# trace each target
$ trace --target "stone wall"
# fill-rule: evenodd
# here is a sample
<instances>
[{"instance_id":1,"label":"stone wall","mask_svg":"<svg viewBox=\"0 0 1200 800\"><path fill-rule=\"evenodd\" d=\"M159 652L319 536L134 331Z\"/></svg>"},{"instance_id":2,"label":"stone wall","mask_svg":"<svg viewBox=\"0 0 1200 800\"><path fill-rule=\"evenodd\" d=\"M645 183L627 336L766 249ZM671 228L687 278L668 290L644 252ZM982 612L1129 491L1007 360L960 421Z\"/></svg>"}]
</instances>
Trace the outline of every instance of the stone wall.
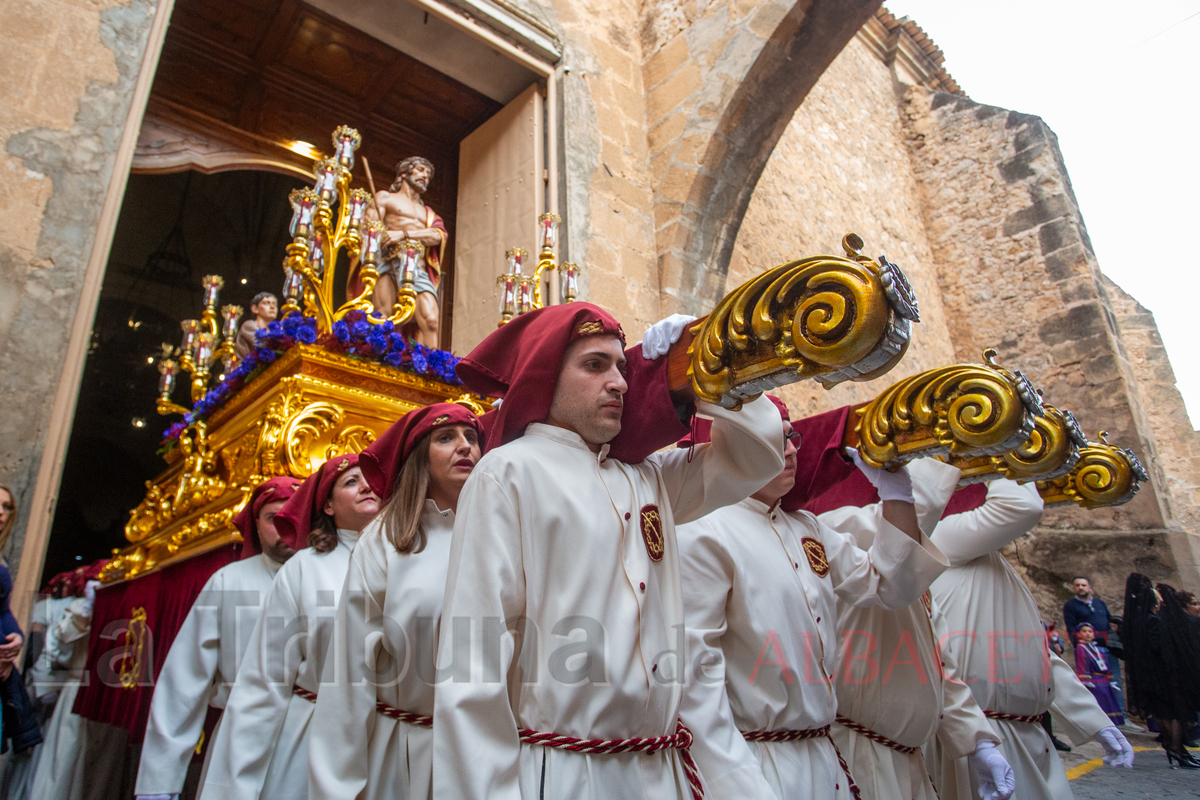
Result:
<instances>
[{"instance_id":1,"label":"stone wall","mask_svg":"<svg viewBox=\"0 0 1200 800\"><path fill-rule=\"evenodd\" d=\"M1195 486L1194 436L1181 437L1178 415L1184 414L1179 398L1152 414L1147 406L1160 402L1173 377L1163 372L1164 354L1156 354L1147 346L1158 338L1145 321L1114 299L1094 254L1053 132L1038 117L976 104L965 98L910 88L903 98L902 115L912 160L923 193L926 228L957 359L969 359L988 346L998 349L1002 363L1023 369L1044 391L1047 401L1074 411L1090 438L1109 430L1110 441L1133 448L1153 478L1127 506L1090 512L1077 507L1048 509L1035 536L1015 546L1009 556L1025 570L1049 620L1059 616L1066 585L1077 572L1091 573L1099 591L1111 599L1122 594L1125 576L1136 564L1153 576L1193 586L1200 580L1168 475L1177 469L1162 457L1166 445L1192 473L1178 482ZM1147 379L1156 381L1157 397L1142 384ZM1181 447L1164 444L1167 435L1181 440ZM1144 341L1133 344L1132 332L1139 330Z\"/></svg>"},{"instance_id":2,"label":"stone wall","mask_svg":"<svg viewBox=\"0 0 1200 800\"><path fill-rule=\"evenodd\" d=\"M965 98L913 89L904 98L904 118L914 165L923 188L926 225L957 358L972 359L985 347L996 347L1003 363L1022 368L1044 391L1047 401L1074 410L1089 437L1107 429L1113 441L1133 447L1145 461L1154 462L1153 442L1133 384L1132 370L1122 349L1115 318L1052 131L1037 117L976 104ZM1079 511L1054 512L1050 526L1122 529L1163 527L1164 517L1156 486L1147 488L1129 505L1095 514Z\"/></svg>"},{"instance_id":3,"label":"stone wall","mask_svg":"<svg viewBox=\"0 0 1200 800\"><path fill-rule=\"evenodd\" d=\"M660 303L651 206L651 180L648 166L645 100L641 66L641 44L636 34L639 11L635 0L582 3L557 0L550 6L565 46L563 86L566 169L566 195L562 200L567 237L567 258L584 265L584 298L613 310L633 340L659 317Z\"/></svg>"},{"instance_id":4,"label":"stone wall","mask_svg":"<svg viewBox=\"0 0 1200 800\"><path fill-rule=\"evenodd\" d=\"M730 290L767 268L796 258L822 254L842 255L841 238L851 230L864 238L870 256L885 255L905 269L920 301L922 322L914 326L913 343L903 361L888 376L866 383L844 383L828 391L811 381L780 390L794 414L807 415L870 399L900 378L955 361L955 357L922 213L922 196L905 147L891 71L860 39L853 40L830 66L796 113L771 157L755 191L736 242L725 290Z\"/></svg>"},{"instance_id":5,"label":"stone wall","mask_svg":"<svg viewBox=\"0 0 1200 800\"><path fill-rule=\"evenodd\" d=\"M14 487L21 517L7 552L11 562L19 555L42 449L85 272L145 48L156 5L152 0L22 0L5 5L5 23L0 32L0 52L4 53L0 82L5 88L5 100L0 109L0 259L0 403L0 453L0 483Z\"/></svg>"}]
</instances>

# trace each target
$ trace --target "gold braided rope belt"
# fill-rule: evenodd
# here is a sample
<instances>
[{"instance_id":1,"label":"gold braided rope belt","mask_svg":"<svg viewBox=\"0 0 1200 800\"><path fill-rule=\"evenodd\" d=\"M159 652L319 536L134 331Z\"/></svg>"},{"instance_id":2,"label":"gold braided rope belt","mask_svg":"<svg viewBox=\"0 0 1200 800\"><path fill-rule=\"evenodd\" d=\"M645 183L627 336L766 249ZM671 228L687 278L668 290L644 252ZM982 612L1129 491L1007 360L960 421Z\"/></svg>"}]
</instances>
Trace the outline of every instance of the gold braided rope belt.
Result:
<instances>
[{"instance_id":1,"label":"gold braided rope belt","mask_svg":"<svg viewBox=\"0 0 1200 800\"><path fill-rule=\"evenodd\" d=\"M376 701L376 711L385 717L416 726L427 728L433 728L433 716L418 714L395 708L381 701ZM293 694L315 704L318 695L297 685L293 685Z\"/></svg>"},{"instance_id":2,"label":"gold braided rope belt","mask_svg":"<svg viewBox=\"0 0 1200 800\"><path fill-rule=\"evenodd\" d=\"M920 747L902 745L838 713L835 719L841 725L873 741L905 755L911 755L920 751Z\"/></svg>"},{"instance_id":3,"label":"gold braided rope belt","mask_svg":"<svg viewBox=\"0 0 1200 800\"><path fill-rule=\"evenodd\" d=\"M1031 715L1019 715L993 711L985 709L984 714L987 718L1011 722L1023 722L1033 724L1040 724L1042 716L1041 714Z\"/></svg>"},{"instance_id":4,"label":"gold braided rope belt","mask_svg":"<svg viewBox=\"0 0 1200 800\"><path fill-rule=\"evenodd\" d=\"M848 782L848 787L855 800L862 800L862 796L859 788L851 775L848 764L830 735L831 725L826 725L820 728L806 729L786 729L745 731L741 732L746 741L759 742L786 742L799 741L820 738L825 738L833 748L839 764Z\"/></svg>"},{"instance_id":5,"label":"gold braided rope belt","mask_svg":"<svg viewBox=\"0 0 1200 800\"><path fill-rule=\"evenodd\" d=\"M693 741L692 732L678 720L676 732L670 735L612 740L583 739L551 733L544 733L529 729L519 730L520 742L579 753L604 755L631 752L651 753L667 749L679 750L693 800L703 800L704 795L699 773L689 749Z\"/></svg>"}]
</instances>

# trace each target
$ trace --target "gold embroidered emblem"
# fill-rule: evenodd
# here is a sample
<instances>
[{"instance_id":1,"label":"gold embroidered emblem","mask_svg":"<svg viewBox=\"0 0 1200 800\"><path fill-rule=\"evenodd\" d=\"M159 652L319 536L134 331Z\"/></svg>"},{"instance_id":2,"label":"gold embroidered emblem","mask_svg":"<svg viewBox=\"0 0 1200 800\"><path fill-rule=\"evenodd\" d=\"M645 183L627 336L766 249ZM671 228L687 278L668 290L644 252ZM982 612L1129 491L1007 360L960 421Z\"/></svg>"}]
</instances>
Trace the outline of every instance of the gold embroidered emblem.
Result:
<instances>
[{"instance_id":1,"label":"gold embroidered emblem","mask_svg":"<svg viewBox=\"0 0 1200 800\"><path fill-rule=\"evenodd\" d=\"M652 561L657 562L662 560L665 548L661 516L658 507L654 505L645 505L640 511L640 518L641 530L648 554Z\"/></svg>"},{"instance_id":2,"label":"gold embroidered emblem","mask_svg":"<svg viewBox=\"0 0 1200 800\"><path fill-rule=\"evenodd\" d=\"M598 334L604 332L604 325L599 321L584 321L578 325L575 332L580 336L589 336Z\"/></svg>"},{"instance_id":3,"label":"gold embroidered emblem","mask_svg":"<svg viewBox=\"0 0 1200 800\"><path fill-rule=\"evenodd\" d=\"M922 604L930 618L932 618L932 605L931 594L929 590L926 590L920 597L921 604Z\"/></svg>"},{"instance_id":4,"label":"gold embroidered emblem","mask_svg":"<svg viewBox=\"0 0 1200 800\"><path fill-rule=\"evenodd\" d=\"M434 426L438 426L444 424L449 421L450 417L448 414L443 414L434 419L431 424Z\"/></svg>"},{"instance_id":5,"label":"gold embroidered emblem","mask_svg":"<svg viewBox=\"0 0 1200 800\"><path fill-rule=\"evenodd\" d=\"M804 537L801 541L802 546L811 569L819 578L823 578L828 575L830 568L827 560L825 548L822 543L815 539L810 537Z\"/></svg>"},{"instance_id":6,"label":"gold embroidered emblem","mask_svg":"<svg viewBox=\"0 0 1200 800\"><path fill-rule=\"evenodd\" d=\"M146 645L149 634L145 607L137 607L133 610L125 636L124 644L119 660L118 675L122 688L131 689L137 687L141 678Z\"/></svg>"},{"instance_id":7,"label":"gold embroidered emblem","mask_svg":"<svg viewBox=\"0 0 1200 800\"><path fill-rule=\"evenodd\" d=\"M336 471L340 473L344 471L348 468L349 464L349 458L344 458L337 466Z\"/></svg>"}]
</instances>

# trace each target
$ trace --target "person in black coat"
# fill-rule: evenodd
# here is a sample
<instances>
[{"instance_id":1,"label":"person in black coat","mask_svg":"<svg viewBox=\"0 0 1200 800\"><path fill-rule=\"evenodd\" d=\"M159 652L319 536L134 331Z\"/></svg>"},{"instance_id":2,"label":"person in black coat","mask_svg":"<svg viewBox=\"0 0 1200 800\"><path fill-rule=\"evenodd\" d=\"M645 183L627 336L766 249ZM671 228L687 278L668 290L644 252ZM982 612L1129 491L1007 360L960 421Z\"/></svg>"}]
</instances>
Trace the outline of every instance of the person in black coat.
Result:
<instances>
[{"instance_id":1,"label":"person in black coat","mask_svg":"<svg viewBox=\"0 0 1200 800\"><path fill-rule=\"evenodd\" d=\"M1185 726L1200 711L1200 689L1196 681L1197 667L1200 663L1200 639L1185 617L1177 595L1169 586L1161 585L1162 593L1155 590L1149 578L1133 572L1127 579L1122 637L1124 641L1127 672L1127 709L1140 716L1153 716L1160 726L1163 747L1173 768L1200 769L1200 764L1184 747Z\"/></svg>"}]
</instances>

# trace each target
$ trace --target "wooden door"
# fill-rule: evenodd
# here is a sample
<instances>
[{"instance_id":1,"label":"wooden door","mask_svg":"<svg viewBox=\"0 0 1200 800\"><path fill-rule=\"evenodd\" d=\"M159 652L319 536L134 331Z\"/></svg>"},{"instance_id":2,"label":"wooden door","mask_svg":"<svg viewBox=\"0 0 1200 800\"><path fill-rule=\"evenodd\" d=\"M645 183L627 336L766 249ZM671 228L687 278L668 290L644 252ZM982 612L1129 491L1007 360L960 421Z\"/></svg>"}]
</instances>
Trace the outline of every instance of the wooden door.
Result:
<instances>
[{"instance_id":1,"label":"wooden door","mask_svg":"<svg viewBox=\"0 0 1200 800\"><path fill-rule=\"evenodd\" d=\"M505 269L504 253L511 247L520 246L531 252L525 273L530 274L536 263L537 218L545 205L543 105L544 99L537 84L530 87L461 142L456 227L455 258L451 350L462 357L498 326L499 315L497 278Z\"/></svg>"}]
</instances>

